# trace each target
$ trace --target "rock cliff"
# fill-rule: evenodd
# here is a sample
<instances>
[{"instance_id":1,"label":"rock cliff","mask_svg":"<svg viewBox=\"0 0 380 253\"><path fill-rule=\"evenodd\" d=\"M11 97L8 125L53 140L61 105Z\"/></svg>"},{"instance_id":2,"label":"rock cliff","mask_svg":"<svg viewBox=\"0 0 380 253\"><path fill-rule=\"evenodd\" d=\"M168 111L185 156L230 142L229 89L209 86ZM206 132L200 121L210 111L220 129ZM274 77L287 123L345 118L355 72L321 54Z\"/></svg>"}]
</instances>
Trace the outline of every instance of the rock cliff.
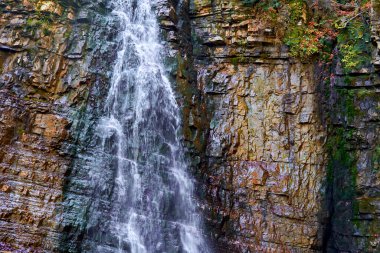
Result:
<instances>
[{"instance_id":1,"label":"rock cliff","mask_svg":"<svg viewBox=\"0 0 380 253\"><path fill-rule=\"evenodd\" d=\"M236 252L280 252L288 250L296 252L311 252L322 249L322 239L323 227L320 222L320 216L324 214L321 202L321 188L325 172L326 156L324 145L326 138L326 126L320 121L321 99L318 90L318 84L315 80L317 73L312 63L302 63L289 57L287 49L278 40L275 33L277 28L263 22L252 11L252 6L246 6L240 1L193 1L191 11L195 68L197 72L197 84L204 97L209 123L207 133L207 142L204 159L201 168L207 176L207 194L210 205L210 214L218 239L226 243Z\"/></svg>"},{"instance_id":2,"label":"rock cliff","mask_svg":"<svg viewBox=\"0 0 380 253\"><path fill-rule=\"evenodd\" d=\"M188 150L191 168L198 180L198 193L215 252L380 252L380 156L379 137L380 9L378 1L373 0L369 23L371 37L366 43L368 60L359 68L345 70L338 53L329 64L320 63L318 57L303 59L291 56L289 49L277 34L284 28L267 21L265 14L253 10L257 1L233 0L159 0L155 5L165 43L166 63L182 109L184 142ZM72 0L50 1L18 0L2 0L0 7L0 250L27 250L39 252L79 252L90 247L92 240L112 246L114 239L97 230L97 223L102 221L88 216L97 212L107 212L107 195L112 187L113 171L101 172L104 179L102 188L92 184L89 169L96 161L87 159L89 153L95 155L94 127L107 93L117 46L116 37L118 22L112 17L107 1ZM342 40L331 46L337 51Z\"/></svg>"},{"instance_id":3,"label":"rock cliff","mask_svg":"<svg viewBox=\"0 0 380 253\"><path fill-rule=\"evenodd\" d=\"M104 17L105 9L100 2L88 1L75 2L71 1L12 1L0 1L0 50L1 68L0 83L1 137L0 218L0 241L10 247L25 249L56 251L62 232L62 205L64 189L80 135L82 130L87 127L79 124L88 104L95 108L102 102L90 99L103 94L104 90L95 90L107 85L110 70L107 60L112 62L113 50L107 40L112 40L112 32Z\"/></svg>"},{"instance_id":4,"label":"rock cliff","mask_svg":"<svg viewBox=\"0 0 380 253\"><path fill-rule=\"evenodd\" d=\"M300 59L292 56L279 35L285 28L269 21L265 16L272 14L252 11L255 1L195 1L190 4L194 66L196 73L196 82L206 114L205 140L200 167L206 187L210 225L220 246L219 251L250 252L379 252L378 199L379 183L378 160L379 130L378 49L372 45L378 45L378 2L372 1L371 20L356 21L348 27L340 28L337 42L331 50L334 54L332 63L323 63L317 58ZM361 45L363 64L349 70L343 67L347 60L343 55L343 44L355 44L345 31L353 30L370 22L372 40L368 34L354 42ZM194 112L189 118L190 128L194 126L194 119L199 113ZM331 7L332 2L325 1L325 5ZM341 9L348 10L348 6L342 4Z\"/></svg>"}]
</instances>

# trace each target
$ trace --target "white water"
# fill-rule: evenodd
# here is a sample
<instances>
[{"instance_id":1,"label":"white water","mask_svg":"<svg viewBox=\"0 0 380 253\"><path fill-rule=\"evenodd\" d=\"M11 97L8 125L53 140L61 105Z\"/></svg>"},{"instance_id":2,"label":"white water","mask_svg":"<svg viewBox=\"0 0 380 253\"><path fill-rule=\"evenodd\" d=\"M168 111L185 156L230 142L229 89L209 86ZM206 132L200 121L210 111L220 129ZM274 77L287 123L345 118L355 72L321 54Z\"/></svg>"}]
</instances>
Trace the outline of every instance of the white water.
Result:
<instances>
[{"instance_id":1,"label":"white water","mask_svg":"<svg viewBox=\"0 0 380 253\"><path fill-rule=\"evenodd\" d=\"M178 137L180 129L180 113L169 81L166 77L161 55L163 48L159 40L159 29L156 16L152 9L152 0L111 0L114 7L113 13L121 22L119 34L120 42L111 85L105 106L105 116L100 120L96 131L101 140L101 153L111 154L115 158L108 162L102 161L102 169L115 170L115 178L109 217L104 226L99 228L111 237L117 238L117 243L107 243L107 247L111 247L120 252L143 253L166 252L186 252L191 253L202 252L210 252L203 237L200 216L196 209L196 201L193 197L193 181L186 172L187 168L184 158L184 152ZM101 243L96 247L96 252L105 252L104 247ZM99 171L94 177L101 177L103 172Z\"/></svg>"}]
</instances>

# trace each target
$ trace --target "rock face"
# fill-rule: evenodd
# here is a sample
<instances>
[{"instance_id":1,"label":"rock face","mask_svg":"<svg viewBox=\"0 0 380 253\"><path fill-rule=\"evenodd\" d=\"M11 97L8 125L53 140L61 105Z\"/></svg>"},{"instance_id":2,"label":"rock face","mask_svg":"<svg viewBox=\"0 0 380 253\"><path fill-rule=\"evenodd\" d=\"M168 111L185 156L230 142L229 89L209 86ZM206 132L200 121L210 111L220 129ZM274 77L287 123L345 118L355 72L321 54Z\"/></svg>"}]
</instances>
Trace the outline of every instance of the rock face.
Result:
<instances>
[{"instance_id":1,"label":"rock face","mask_svg":"<svg viewBox=\"0 0 380 253\"><path fill-rule=\"evenodd\" d=\"M378 62L379 52L379 17L380 10L378 1L372 1L373 6L371 21L372 43L368 40L367 47L373 52L372 61L359 68L348 71L342 72L340 59L338 59L332 74L332 86L327 89L330 96L330 101L326 102L325 110L329 110L330 126L326 148L329 156L327 170L327 198L329 202L330 222L326 235L327 239L327 249L331 252L380 252L380 216L379 196L380 190L379 151L380 140L379 136L380 126L380 98L379 93L380 75Z\"/></svg>"},{"instance_id":2,"label":"rock face","mask_svg":"<svg viewBox=\"0 0 380 253\"><path fill-rule=\"evenodd\" d=\"M203 129L206 137L201 156L200 170L206 186L210 224L221 247L218 251L255 252L379 252L378 200L379 194L378 150L379 140L378 50L368 41L366 45L373 53L373 65L369 61L362 68L344 72L338 56L332 67L321 68L315 61L301 62L288 56L287 50L278 39L276 35L279 28L265 23L261 13L252 13L252 1L201 1L193 0L190 10L194 64L201 101L206 109L206 120L194 119L199 112L190 113L189 128ZM379 10L377 1L373 1L371 25L374 45L379 42ZM202 127L192 122L204 122Z\"/></svg>"},{"instance_id":3,"label":"rock face","mask_svg":"<svg viewBox=\"0 0 380 253\"><path fill-rule=\"evenodd\" d=\"M206 151L201 170L207 175L207 194L209 198L213 227L217 228L217 237L237 252L281 252L286 251L309 252L322 249L322 236L323 228L319 221L323 211L321 204L321 186L324 178L326 158L323 145L326 140L326 128L322 123L320 117L320 97L318 93L318 83L314 81L316 73L313 64L304 64L290 59L285 48L278 41L275 35L276 28L261 22L259 17L252 15L252 6L246 6L240 1L193 1L191 12L193 34L194 58L198 86L204 97L209 123Z\"/></svg>"},{"instance_id":4,"label":"rock face","mask_svg":"<svg viewBox=\"0 0 380 253\"><path fill-rule=\"evenodd\" d=\"M113 35L109 31L104 34L107 25L102 18L100 2L82 1L82 7L69 1L32 1L11 1L0 2L0 67L1 71L0 80L0 157L1 161L0 194L0 241L16 248L24 248L42 251L56 251L62 232L61 224L63 192L78 137L80 118L88 103L95 102L90 106L96 109L96 102L92 101L90 88L95 89L103 84L107 85L108 74L106 59L112 59L112 51L106 43L100 43ZM88 24L90 17L93 23Z\"/></svg>"},{"instance_id":5,"label":"rock face","mask_svg":"<svg viewBox=\"0 0 380 253\"><path fill-rule=\"evenodd\" d=\"M306 62L291 58L276 34L279 28L264 22L261 15L252 11L253 1L223 0L161 0L155 6L161 26L166 49L168 72L178 92L178 101L183 109L183 135L193 170L199 181L198 192L216 252L380 252L380 216L379 77L380 9L378 1L373 0L371 19L372 43L368 42L373 60L364 67L350 72L342 71L340 59L336 58L331 66L320 66L312 59ZM95 207L100 212L107 212L107 192L112 188L113 172L104 172L104 185L101 190L92 185L88 169L94 161L83 159L84 155L94 151L93 127L102 109L102 103L107 93L117 46L116 42L117 20L113 19L107 1L72 0L52 1L4 0L0 4L0 248L26 249L44 252L80 252L94 240L95 227L88 223L88 215ZM104 235L104 243L111 245L115 240Z\"/></svg>"}]
</instances>

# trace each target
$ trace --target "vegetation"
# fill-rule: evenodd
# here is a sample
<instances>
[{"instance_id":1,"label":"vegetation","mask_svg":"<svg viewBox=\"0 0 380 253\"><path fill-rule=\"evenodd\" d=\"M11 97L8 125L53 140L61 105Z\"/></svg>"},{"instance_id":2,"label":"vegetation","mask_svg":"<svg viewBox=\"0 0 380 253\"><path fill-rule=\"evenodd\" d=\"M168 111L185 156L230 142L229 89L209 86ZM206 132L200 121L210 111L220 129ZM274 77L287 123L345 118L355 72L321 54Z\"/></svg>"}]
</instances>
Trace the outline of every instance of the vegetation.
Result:
<instances>
[{"instance_id":1,"label":"vegetation","mask_svg":"<svg viewBox=\"0 0 380 253\"><path fill-rule=\"evenodd\" d=\"M39 15L41 16L37 19L31 18L27 19L26 26L26 30L32 32L32 34L36 34L35 33L38 29L42 29L44 35L46 36L51 34L51 30L50 32L49 27L50 22L48 17L43 15Z\"/></svg>"},{"instance_id":2,"label":"vegetation","mask_svg":"<svg viewBox=\"0 0 380 253\"><path fill-rule=\"evenodd\" d=\"M310 6L303 0L264 0L257 4L258 13L265 13L266 20L272 23L276 26L286 27L285 31L279 31L277 34L285 44L289 46L291 56L305 59L318 54L325 60L331 60L333 57L332 45L337 43L344 70L349 71L357 68L370 61L368 59L370 44L370 35L368 22L371 5L369 0L348 1L344 0L332 1L331 6L323 6L316 1L314 5Z\"/></svg>"},{"instance_id":3,"label":"vegetation","mask_svg":"<svg viewBox=\"0 0 380 253\"><path fill-rule=\"evenodd\" d=\"M27 32L30 32L32 36L35 36L38 30L42 31L43 35L48 36L52 34L51 27L52 29L52 25L58 21L62 21L65 19L67 12L71 9L61 5L62 3L66 3L69 1L61 0L49 0L48 2L54 4L53 9L63 7L62 11L65 15L59 15L55 13L50 10L43 10L41 7L43 3L39 0L31 0L35 6L35 10L34 15L31 15L27 20L25 27Z\"/></svg>"},{"instance_id":4,"label":"vegetation","mask_svg":"<svg viewBox=\"0 0 380 253\"><path fill-rule=\"evenodd\" d=\"M350 70L354 70L359 67L364 66L371 62L371 51L369 46L371 33L368 24L364 23L360 20L352 20L345 28L341 29L341 31L337 37L337 40L339 47L340 56L345 72L349 72Z\"/></svg>"}]
</instances>

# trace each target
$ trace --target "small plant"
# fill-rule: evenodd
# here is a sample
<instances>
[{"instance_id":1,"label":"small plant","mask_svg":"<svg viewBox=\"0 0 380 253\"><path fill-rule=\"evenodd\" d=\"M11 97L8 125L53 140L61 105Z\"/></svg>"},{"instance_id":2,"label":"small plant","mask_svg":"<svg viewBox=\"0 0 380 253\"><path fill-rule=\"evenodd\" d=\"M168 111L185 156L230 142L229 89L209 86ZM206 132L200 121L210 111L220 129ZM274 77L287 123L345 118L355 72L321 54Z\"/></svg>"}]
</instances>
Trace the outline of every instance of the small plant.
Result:
<instances>
[{"instance_id":1,"label":"small plant","mask_svg":"<svg viewBox=\"0 0 380 253\"><path fill-rule=\"evenodd\" d=\"M38 17L33 18L29 18L27 19L25 28L27 32L29 32L34 36L38 30L42 29L43 34L46 36L51 35L50 27L51 17L45 15L39 14Z\"/></svg>"},{"instance_id":2,"label":"small plant","mask_svg":"<svg viewBox=\"0 0 380 253\"><path fill-rule=\"evenodd\" d=\"M260 2L259 7L265 11L273 10L277 10L278 9L282 6L282 2L279 0L267 0L265 1L261 1L261 4Z\"/></svg>"},{"instance_id":3,"label":"small plant","mask_svg":"<svg viewBox=\"0 0 380 253\"><path fill-rule=\"evenodd\" d=\"M370 56L371 52L370 36L371 36L369 25L359 19L357 20L353 20L344 28L340 32L338 36L338 46L343 69L347 73L357 69L364 66L370 62L371 60Z\"/></svg>"},{"instance_id":4,"label":"small plant","mask_svg":"<svg viewBox=\"0 0 380 253\"><path fill-rule=\"evenodd\" d=\"M285 35L284 40L285 44L289 46L290 50L290 55L294 57L306 58L311 55L317 53L323 45L319 36L318 29L312 24L307 25L302 25L296 26L291 29L289 29Z\"/></svg>"},{"instance_id":5,"label":"small plant","mask_svg":"<svg viewBox=\"0 0 380 253\"><path fill-rule=\"evenodd\" d=\"M318 1L311 6L308 5L308 1L300 0L265 0L256 5L260 13L265 13L264 19L272 23L276 26L286 27L282 33L278 34L280 39L289 46L290 56L306 59L316 54L320 54L321 58L331 60L331 53L332 45L331 41L336 41L337 36L339 36L338 41L342 58L342 62L346 67L346 69L352 69L361 65L365 61L369 59L362 56L369 55L365 48L368 48L368 44L370 33L364 21L368 18L371 5L370 0L365 0L354 4L350 1L339 0L336 2L332 2L332 11L318 5ZM343 5L349 5L350 8L343 10ZM347 39L347 32L352 33ZM324 49L329 46L329 50Z\"/></svg>"}]
</instances>

